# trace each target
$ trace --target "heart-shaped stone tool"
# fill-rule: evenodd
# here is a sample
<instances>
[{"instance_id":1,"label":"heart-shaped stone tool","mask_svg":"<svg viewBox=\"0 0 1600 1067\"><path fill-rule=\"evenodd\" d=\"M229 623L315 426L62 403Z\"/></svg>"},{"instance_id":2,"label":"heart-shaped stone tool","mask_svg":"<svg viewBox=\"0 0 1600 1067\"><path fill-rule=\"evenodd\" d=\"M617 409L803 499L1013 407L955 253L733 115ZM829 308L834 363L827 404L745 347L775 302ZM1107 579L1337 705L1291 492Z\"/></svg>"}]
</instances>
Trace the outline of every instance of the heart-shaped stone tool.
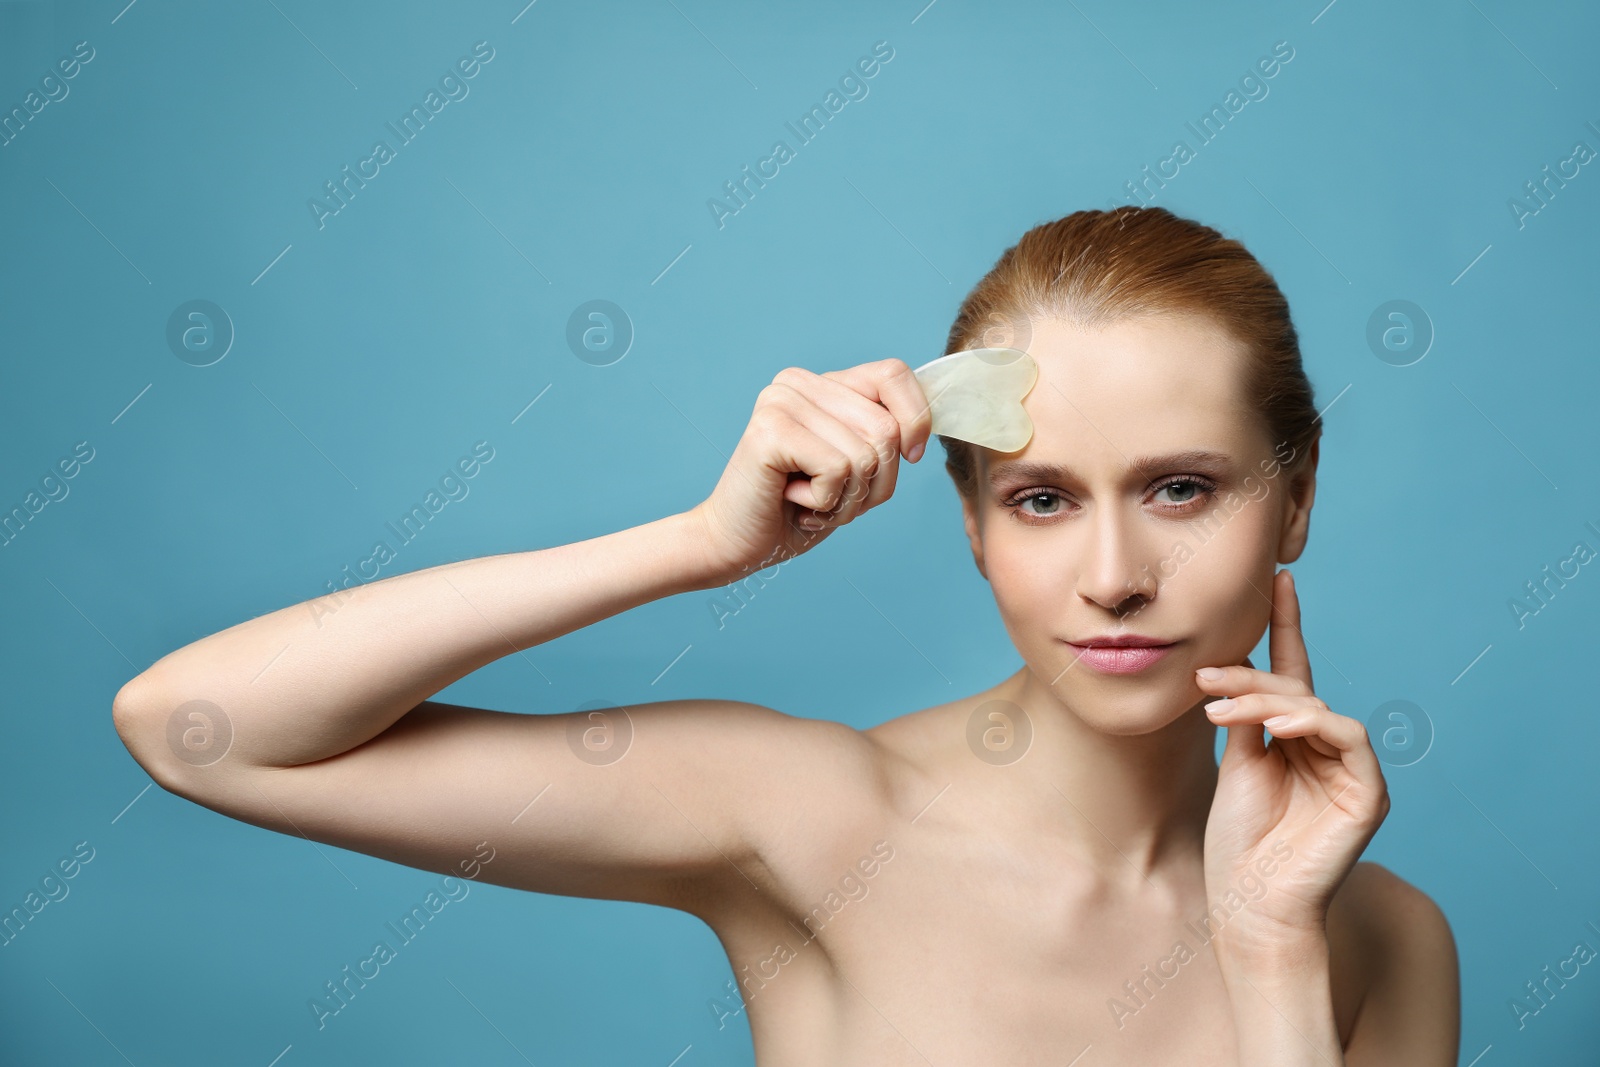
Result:
<instances>
[{"instance_id":1,"label":"heart-shaped stone tool","mask_svg":"<svg viewBox=\"0 0 1600 1067\"><path fill-rule=\"evenodd\" d=\"M1030 441L1034 427L1021 402L1037 381L1038 365L1026 351L1008 348L981 348L950 353L913 370L929 401L933 432L1003 452L1018 452Z\"/></svg>"}]
</instances>

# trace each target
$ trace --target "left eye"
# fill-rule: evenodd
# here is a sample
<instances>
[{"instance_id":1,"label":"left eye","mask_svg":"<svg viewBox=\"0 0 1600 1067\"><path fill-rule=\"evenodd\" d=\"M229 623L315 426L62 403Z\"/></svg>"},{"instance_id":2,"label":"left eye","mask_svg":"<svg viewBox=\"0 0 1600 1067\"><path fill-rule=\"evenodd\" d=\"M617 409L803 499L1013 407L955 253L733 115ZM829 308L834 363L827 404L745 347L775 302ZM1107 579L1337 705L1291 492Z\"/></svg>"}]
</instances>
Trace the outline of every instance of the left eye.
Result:
<instances>
[{"instance_id":1,"label":"left eye","mask_svg":"<svg viewBox=\"0 0 1600 1067\"><path fill-rule=\"evenodd\" d=\"M1185 504L1193 501L1206 487L1197 481L1187 480L1178 480L1165 484L1158 489L1157 493L1175 491L1175 498L1170 498L1166 503L1177 504Z\"/></svg>"}]
</instances>

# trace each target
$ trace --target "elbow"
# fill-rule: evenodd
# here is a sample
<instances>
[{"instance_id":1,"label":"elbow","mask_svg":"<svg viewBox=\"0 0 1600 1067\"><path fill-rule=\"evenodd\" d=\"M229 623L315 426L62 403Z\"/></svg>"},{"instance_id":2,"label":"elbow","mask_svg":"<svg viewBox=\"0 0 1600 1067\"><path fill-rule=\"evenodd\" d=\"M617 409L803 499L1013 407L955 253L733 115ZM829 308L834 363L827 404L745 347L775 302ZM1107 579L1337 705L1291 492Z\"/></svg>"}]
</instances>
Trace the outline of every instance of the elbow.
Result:
<instances>
[{"instance_id":1,"label":"elbow","mask_svg":"<svg viewBox=\"0 0 1600 1067\"><path fill-rule=\"evenodd\" d=\"M112 708L113 725L119 737L134 757L139 759L135 748L135 738L142 709L147 702L148 681L142 673L124 684L114 697Z\"/></svg>"},{"instance_id":2,"label":"elbow","mask_svg":"<svg viewBox=\"0 0 1600 1067\"><path fill-rule=\"evenodd\" d=\"M164 761L160 759L158 745L162 745L164 729L157 720L158 701L147 672L130 680L120 688L113 700L112 719L117 734L132 758L163 788L173 791Z\"/></svg>"}]
</instances>

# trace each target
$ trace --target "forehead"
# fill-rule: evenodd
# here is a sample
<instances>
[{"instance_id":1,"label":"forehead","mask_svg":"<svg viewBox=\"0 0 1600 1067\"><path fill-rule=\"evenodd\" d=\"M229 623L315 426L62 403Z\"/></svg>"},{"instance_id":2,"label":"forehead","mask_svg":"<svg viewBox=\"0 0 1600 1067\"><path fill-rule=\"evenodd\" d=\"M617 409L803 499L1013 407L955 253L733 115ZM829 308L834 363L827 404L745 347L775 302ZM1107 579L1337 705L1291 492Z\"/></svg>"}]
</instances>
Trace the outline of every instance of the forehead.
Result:
<instances>
[{"instance_id":1,"label":"forehead","mask_svg":"<svg viewBox=\"0 0 1600 1067\"><path fill-rule=\"evenodd\" d=\"M1257 444L1254 414L1248 411L1244 390L1245 350L1208 319L1193 314L1152 313L1091 330L1057 318L1034 318L1032 339L1027 349L1039 366L1039 379L1023 402L1034 425L1034 437L1018 453L985 453L989 466L1010 459L1045 460L1106 469L1123 466L1126 458L1201 448L1225 451L1242 458Z\"/></svg>"}]
</instances>

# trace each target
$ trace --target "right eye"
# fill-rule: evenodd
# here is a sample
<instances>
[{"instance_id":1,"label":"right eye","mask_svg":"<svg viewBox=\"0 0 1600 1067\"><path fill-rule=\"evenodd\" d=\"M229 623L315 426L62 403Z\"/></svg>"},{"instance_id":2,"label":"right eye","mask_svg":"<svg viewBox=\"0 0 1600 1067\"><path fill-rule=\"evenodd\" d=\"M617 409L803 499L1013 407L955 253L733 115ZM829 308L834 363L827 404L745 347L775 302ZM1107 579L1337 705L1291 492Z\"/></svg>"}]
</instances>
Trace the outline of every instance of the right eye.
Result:
<instances>
[{"instance_id":1,"label":"right eye","mask_svg":"<svg viewBox=\"0 0 1600 1067\"><path fill-rule=\"evenodd\" d=\"M1036 519L1048 518L1061 513L1066 500L1061 494L1053 490L1041 489L1033 489L1017 494L1001 505L1020 514L1031 516ZM1032 509L1025 505L1036 505Z\"/></svg>"}]
</instances>

